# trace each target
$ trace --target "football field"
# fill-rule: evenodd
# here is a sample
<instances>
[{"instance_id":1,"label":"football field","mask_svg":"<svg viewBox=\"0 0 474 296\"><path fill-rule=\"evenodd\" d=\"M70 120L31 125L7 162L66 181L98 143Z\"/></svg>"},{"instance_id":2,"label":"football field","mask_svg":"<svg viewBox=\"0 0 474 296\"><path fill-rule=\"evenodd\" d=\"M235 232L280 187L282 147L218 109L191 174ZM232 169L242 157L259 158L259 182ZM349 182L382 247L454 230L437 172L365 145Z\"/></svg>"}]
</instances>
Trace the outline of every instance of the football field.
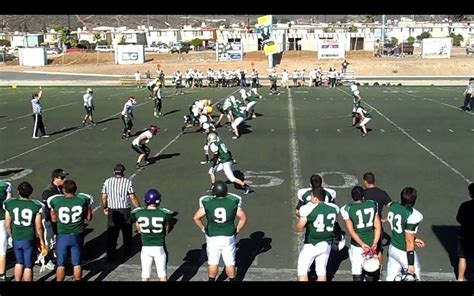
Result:
<instances>
[{"instance_id":1,"label":"football field","mask_svg":"<svg viewBox=\"0 0 474 296\"><path fill-rule=\"evenodd\" d=\"M362 175L369 170L375 174L377 186L388 192L392 200L399 201L401 190L408 185L418 190L417 208L424 216L417 235L426 242L426 247L418 250L423 272L442 273L454 279L453 266L457 265L456 248L457 223L455 217L460 203L468 199L467 187L474 179L474 113L461 112L464 87L360 87L360 91L365 107L373 117L367 126L371 129L367 137L361 137L361 131L351 126L352 96L348 87L329 89L301 87L281 90L281 94L270 96L267 87L258 90L263 97L256 105L257 118L245 122L241 138L235 141L225 125L217 130L237 161L233 169L244 175L255 191L248 195L232 187L231 191L241 195L248 218L248 224L238 237L237 265L244 280L295 280L300 237L294 232L296 196L297 189L309 186L309 176L314 173L321 174L326 186L337 190L337 205L342 206L351 200L350 191L354 185L362 185ZM201 165L205 135L191 128L182 134L183 116L188 114L189 104L198 99L211 99L214 104L230 95L238 96L238 88L186 89L185 94L176 96L173 88L164 89L163 117L153 118L153 101L148 99L148 90L131 87L94 87L95 126L82 127L84 87L43 87L43 118L49 138L32 139L31 95L37 87L0 88L0 179L11 180L15 188L22 181L29 181L35 189L33 196L38 199L49 184L51 171L62 167L78 185L79 191L95 196L94 218L89 224L85 244L87 260L99 258L105 251L106 220L98 203L103 180L111 176L114 164L123 163L142 204L144 193L150 188L157 188L162 194L162 206L178 212L176 224L167 239L171 280L197 280L197 269L206 267L206 256L202 249L205 238L191 220L201 197L211 185L208 174L209 165ZM132 134L155 124L161 127L160 133L150 141L152 164L136 170L137 153L131 149L131 139L121 139L123 125L119 115L129 95L136 97L135 119ZM89 279L113 279L107 275L119 272L126 273L125 266L135 270L115 278L139 281L140 245L136 235L135 256L120 266L103 267L98 264L91 265ZM339 275L350 275L350 262L345 248L332 262L336 281ZM223 172L218 172L218 178L225 179ZM384 225L386 233L390 226Z\"/></svg>"}]
</instances>

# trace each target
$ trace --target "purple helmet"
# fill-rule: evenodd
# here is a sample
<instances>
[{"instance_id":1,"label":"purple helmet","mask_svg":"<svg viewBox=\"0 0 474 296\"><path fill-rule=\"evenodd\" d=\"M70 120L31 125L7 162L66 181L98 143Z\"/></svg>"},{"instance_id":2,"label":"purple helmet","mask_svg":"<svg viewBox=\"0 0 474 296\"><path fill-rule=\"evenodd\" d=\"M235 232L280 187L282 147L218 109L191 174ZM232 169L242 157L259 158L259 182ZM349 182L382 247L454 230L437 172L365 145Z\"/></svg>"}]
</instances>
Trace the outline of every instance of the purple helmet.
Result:
<instances>
[{"instance_id":1,"label":"purple helmet","mask_svg":"<svg viewBox=\"0 0 474 296\"><path fill-rule=\"evenodd\" d=\"M149 189L145 194L144 201L146 205L159 205L161 200L161 195L157 189Z\"/></svg>"}]
</instances>

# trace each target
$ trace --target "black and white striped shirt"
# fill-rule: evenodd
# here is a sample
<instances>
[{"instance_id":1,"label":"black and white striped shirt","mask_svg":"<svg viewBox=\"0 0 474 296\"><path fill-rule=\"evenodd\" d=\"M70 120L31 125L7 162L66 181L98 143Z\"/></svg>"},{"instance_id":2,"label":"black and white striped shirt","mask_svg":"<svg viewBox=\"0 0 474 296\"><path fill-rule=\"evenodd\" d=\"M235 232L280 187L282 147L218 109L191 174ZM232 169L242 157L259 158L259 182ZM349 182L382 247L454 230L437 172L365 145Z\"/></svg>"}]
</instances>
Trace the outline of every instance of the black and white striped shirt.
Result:
<instances>
[{"instance_id":1,"label":"black and white striped shirt","mask_svg":"<svg viewBox=\"0 0 474 296\"><path fill-rule=\"evenodd\" d=\"M33 112L35 114L41 114L42 108L40 102L40 98L37 96L36 96L31 100Z\"/></svg>"},{"instance_id":2,"label":"black and white striped shirt","mask_svg":"<svg viewBox=\"0 0 474 296\"><path fill-rule=\"evenodd\" d=\"M134 193L132 182L128 179L124 177L118 177L114 176L107 179L105 181L102 188L102 193L107 195L107 206L111 209L130 209L131 207L129 195Z\"/></svg>"}]
</instances>

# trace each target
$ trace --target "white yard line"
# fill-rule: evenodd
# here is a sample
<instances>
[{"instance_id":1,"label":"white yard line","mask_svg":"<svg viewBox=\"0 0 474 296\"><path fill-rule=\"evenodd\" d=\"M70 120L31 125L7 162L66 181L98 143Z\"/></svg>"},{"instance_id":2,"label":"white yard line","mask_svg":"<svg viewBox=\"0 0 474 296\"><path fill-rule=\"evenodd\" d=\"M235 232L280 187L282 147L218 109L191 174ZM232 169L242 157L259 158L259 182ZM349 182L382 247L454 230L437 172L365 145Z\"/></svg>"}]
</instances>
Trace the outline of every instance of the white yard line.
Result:
<instances>
[{"instance_id":1,"label":"white yard line","mask_svg":"<svg viewBox=\"0 0 474 296\"><path fill-rule=\"evenodd\" d=\"M291 181L292 188L290 197L292 202L291 203L291 214L293 214L297 204L296 194L298 190L302 188L302 177L300 159L298 149L298 144L296 136L296 127L294 111L291 89L288 89L288 114L289 136L290 165L291 169L290 174L292 182ZM304 240L304 236L303 232L298 232L295 237L294 246L294 251L299 252L302 246Z\"/></svg>"},{"instance_id":2,"label":"white yard line","mask_svg":"<svg viewBox=\"0 0 474 296\"><path fill-rule=\"evenodd\" d=\"M449 164L417 140L407 132L399 126L389 118L382 113L380 111L369 104L364 102L364 104L365 104L370 107L386 120L402 133L406 136L412 141L420 147L437 160L445 166L450 170L460 177L466 182L469 184L473 182L470 180L455 168ZM350 94L338 88L337 89L346 94L350 96Z\"/></svg>"},{"instance_id":3,"label":"white yard line","mask_svg":"<svg viewBox=\"0 0 474 296\"><path fill-rule=\"evenodd\" d=\"M46 111L52 110L64 107L75 104L80 103L78 102L71 102L73 103L62 104L64 105L59 105L54 107L43 109L43 112ZM31 113L24 115L9 119L1 122L2 123L10 122L15 120L27 117L32 116L32 113Z\"/></svg>"},{"instance_id":4,"label":"white yard line","mask_svg":"<svg viewBox=\"0 0 474 296\"><path fill-rule=\"evenodd\" d=\"M460 108L452 105L436 101L436 100L425 98L422 99L425 100L433 102L449 107L453 109L455 109L460 112L461 112ZM474 116L474 113L468 112L462 112L472 116L473 114Z\"/></svg>"}]
</instances>

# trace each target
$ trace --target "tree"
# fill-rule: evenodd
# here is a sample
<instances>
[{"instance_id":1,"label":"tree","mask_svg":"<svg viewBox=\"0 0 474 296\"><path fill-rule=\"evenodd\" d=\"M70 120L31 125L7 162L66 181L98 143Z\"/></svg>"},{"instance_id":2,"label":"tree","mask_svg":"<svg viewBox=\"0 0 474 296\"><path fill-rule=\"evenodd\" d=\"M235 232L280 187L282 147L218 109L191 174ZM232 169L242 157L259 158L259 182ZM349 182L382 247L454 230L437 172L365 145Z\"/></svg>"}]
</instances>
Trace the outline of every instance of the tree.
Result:
<instances>
[{"instance_id":1,"label":"tree","mask_svg":"<svg viewBox=\"0 0 474 296\"><path fill-rule=\"evenodd\" d=\"M358 32L358 30L356 26L355 25L351 25L348 29L348 32Z\"/></svg>"},{"instance_id":2,"label":"tree","mask_svg":"<svg viewBox=\"0 0 474 296\"><path fill-rule=\"evenodd\" d=\"M326 33L334 33L335 31L336 30L332 27L325 27L324 29L323 27L323 32Z\"/></svg>"},{"instance_id":3,"label":"tree","mask_svg":"<svg viewBox=\"0 0 474 296\"><path fill-rule=\"evenodd\" d=\"M380 16L378 15L366 15L365 18L367 22L373 22L371 23L375 22L375 20Z\"/></svg>"},{"instance_id":4,"label":"tree","mask_svg":"<svg viewBox=\"0 0 474 296\"><path fill-rule=\"evenodd\" d=\"M464 41L463 36L460 34L456 35L455 33L452 33L448 36L452 38L453 38L453 46L460 46L462 41Z\"/></svg>"},{"instance_id":5,"label":"tree","mask_svg":"<svg viewBox=\"0 0 474 296\"><path fill-rule=\"evenodd\" d=\"M202 48L203 42L201 39L197 38L193 39L192 39L190 43L192 45L193 45L196 50L198 50L201 46Z\"/></svg>"},{"instance_id":6,"label":"tree","mask_svg":"<svg viewBox=\"0 0 474 296\"><path fill-rule=\"evenodd\" d=\"M419 35L416 37L418 41L421 41L423 39L432 37L431 36L431 34L430 33L425 31L426 32L422 32L421 35Z\"/></svg>"},{"instance_id":7,"label":"tree","mask_svg":"<svg viewBox=\"0 0 474 296\"><path fill-rule=\"evenodd\" d=\"M96 41L94 42L99 43L101 41L102 37L100 33L98 32L97 32L93 34L93 41Z\"/></svg>"},{"instance_id":8,"label":"tree","mask_svg":"<svg viewBox=\"0 0 474 296\"><path fill-rule=\"evenodd\" d=\"M0 39L0 46L10 47L11 46L11 42L8 40Z\"/></svg>"},{"instance_id":9,"label":"tree","mask_svg":"<svg viewBox=\"0 0 474 296\"><path fill-rule=\"evenodd\" d=\"M412 45L415 43L416 39L415 37L411 36L407 38L407 42Z\"/></svg>"},{"instance_id":10,"label":"tree","mask_svg":"<svg viewBox=\"0 0 474 296\"><path fill-rule=\"evenodd\" d=\"M391 43L394 47L397 46L399 41L398 40L396 37L391 37Z\"/></svg>"}]
</instances>

